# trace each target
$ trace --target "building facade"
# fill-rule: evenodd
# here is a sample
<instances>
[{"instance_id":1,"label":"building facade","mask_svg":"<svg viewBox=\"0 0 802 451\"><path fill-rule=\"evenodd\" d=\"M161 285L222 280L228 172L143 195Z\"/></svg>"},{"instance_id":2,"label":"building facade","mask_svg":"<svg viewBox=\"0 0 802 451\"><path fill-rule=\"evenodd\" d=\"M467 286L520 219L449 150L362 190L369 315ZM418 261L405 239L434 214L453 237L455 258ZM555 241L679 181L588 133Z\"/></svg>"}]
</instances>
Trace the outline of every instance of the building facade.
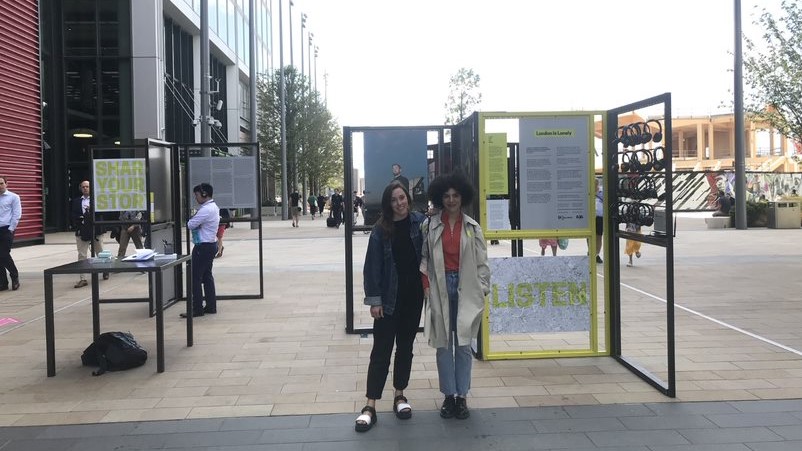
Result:
<instances>
[{"instance_id":1,"label":"building facade","mask_svg":"<svg viewBox=\"0 0 802 451\"><path fill-rule=\"evenodd\" d=\"M41 116L39 48L39 13L37 0L18 0L13 2L0 2L0 175L6 177L10 190L20 195L23 208L23 216L15 234L16 245L44 243L43 216L43 190Z\"/></svg>"},{"instance_id":2,"label":"building facade","mask_svg":"<svg viewBox=\"0 0 802 451\"><path fill-rule=\"evenodd\" d=\"M200 0L41 0L41 30L42 100L47 105L42 112L44 223L46 230L65 230L69 227L68 200L78 194L78 184L90 176L90 150L94 145L109 149L109 157L125 155L123 150L114 156L114 147L136 144L150 138L179 143L200 142L200 91ZM250 0L208 0L211 102L211 114L217 125L212 128L212 142L251 142L257 140L250 120ZM267 73L270 59L271 37L270 0L254 0L256 74Z\"/></svg>"}]
</instances>

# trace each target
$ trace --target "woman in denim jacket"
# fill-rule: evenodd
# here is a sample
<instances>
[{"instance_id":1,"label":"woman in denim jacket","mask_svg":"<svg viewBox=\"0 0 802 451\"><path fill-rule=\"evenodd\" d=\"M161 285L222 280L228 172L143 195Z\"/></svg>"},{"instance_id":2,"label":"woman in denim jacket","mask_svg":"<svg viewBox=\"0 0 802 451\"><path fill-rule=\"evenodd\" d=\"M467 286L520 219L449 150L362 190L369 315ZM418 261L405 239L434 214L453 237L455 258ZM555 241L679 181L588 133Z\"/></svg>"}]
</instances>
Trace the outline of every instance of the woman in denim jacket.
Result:
<instances>
[{"instance_id":1,"label":"woman in denim jacket","mask_svg":"<svg viewBox=\"0 0 802 451\"><path fill-rule=\"evenodd\" d=\"M423 302L423 289L419 269L422 245L421 224L425 217L422 213L410 211L409 189L394 181L385 188L382 197L382 212L370 235L363 274L365 297L365 304L370 306L370 313L374 319L373 330L374 340L367 377L367 402L355 422L355 430L360 433L369 430L377 421L375 408L376 400L381 398L388 373L394 342L396 347L393 372L394 400L393 410L399 419L409 419L412 414L411 407L403 393L409 382L413 353L413 343L419 327Z\"/></svg>"}]
</instances>

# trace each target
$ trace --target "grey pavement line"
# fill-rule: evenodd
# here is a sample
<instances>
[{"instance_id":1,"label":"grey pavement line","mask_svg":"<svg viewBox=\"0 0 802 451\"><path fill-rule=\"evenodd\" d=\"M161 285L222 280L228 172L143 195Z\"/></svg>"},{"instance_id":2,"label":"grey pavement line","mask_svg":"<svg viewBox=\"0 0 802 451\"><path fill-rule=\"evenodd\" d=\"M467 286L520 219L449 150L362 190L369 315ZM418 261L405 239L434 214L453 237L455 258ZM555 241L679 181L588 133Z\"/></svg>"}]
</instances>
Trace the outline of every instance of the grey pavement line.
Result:
<instances>
[{"instance_id":1,"label":"grey pavement line","mask_svg":"<svg viewBox=\"0 0 802 451\"><path fill-rule=\"evenodd\" d=\"M0 331L0 336L4 335L10 332L42 320L45 318L45 315L40 315L40 316L21 322L13 327L6 330ZM82 303L89 302L91 298L84 298L62 307L54 310L53 314L55 314L75 306Z\"/></svg>"},{"instance_id":2,"label":"grey pavement line","mask_svg":"<svg viewBox=\"0 0 802 451\"><path fill-rule=\"evenodd\" d=\"M797 355L802 356L802 351L795 349L754 333L748 331L739 327L735 326L702 313L675 303L675 307L702 318L732 330L743 334L768 344L779 348ZM620 285L634 291L659 301L665 304L668 301L652 294L621 282ZM603 275L598 275L603 278Z\"/></svg>"}]
</instances>

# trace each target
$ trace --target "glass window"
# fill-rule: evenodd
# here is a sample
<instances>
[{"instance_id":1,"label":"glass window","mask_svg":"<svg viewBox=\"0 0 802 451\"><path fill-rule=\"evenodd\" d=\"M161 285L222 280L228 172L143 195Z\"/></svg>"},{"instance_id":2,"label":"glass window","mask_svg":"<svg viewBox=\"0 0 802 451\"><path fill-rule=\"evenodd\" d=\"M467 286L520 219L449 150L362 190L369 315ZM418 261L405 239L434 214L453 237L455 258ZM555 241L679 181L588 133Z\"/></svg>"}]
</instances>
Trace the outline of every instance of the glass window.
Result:
<instances>
[{"instance_id":1,"label":"glass window","mask_svg":"<svg viewBox=\"0 0 802 451\"><path fill-rule=\"evenodd\" d=\"M113 55L130 56L130 4L129 0L104 0L99 3L100 7L99 11L100 29L100 51L101 55Z\"/></svg>"},{"instance_id":2,"label":"glass window","mask_svg":"<svg viewBox=\"0 0 802 451\"><path fill-rule=\"evenodd\" d=\"M248 84L240 79L240 117L248 121L250 117L250 93Z\"/></svg>"},{"instance_id":3,"label":"glass window","mask_svg":"<svg viewBox=\"0 0 802 451\"><path fill-rule=\"evenodd\" d=\"M96 50L96 12L94 0L76 0L69 2L65 2L63 7L64 25L64 45L65 55L76 56L85 56L94 55Z\"/></svg>"},{"instance_id":4,"label":"glass window","mask_svg":"<svg viewBox=\"0 0 802 451\"><path fill-rule=\"evenodd\" d=\"M217 35L222 41L226 40L228 32L227 31L228 26L227 23L227 8L228 0L218 0L218 26Z\"/></svg>"},{"instance_id":5,"label":"glass window","mask_svg":"<svg viewBox=\"0 0 802 451\"><path fill-rule=\"evenodd\" d=\"M96 115L97 111L97 79L94 59L65 59L65 103L68 110L92 116Z\"/></svg>"},{"instance_id":6,"label":"glass window","mask_svg":"<svg viewBox=\"0 0 802 451\"><path fill-rule=\"evenodd\" d=\"M237 49L237 52L241 60L245 61L249 61L249 50L250 46L248 28L248 19L244 16L240 16L240 24L242 27L242 32L240 33L243 45L242 47Z\"/></svg>"},{"instance_id":7,"label":"glass window","mask_svg":"<svg viewBox=\"0 0 802 451\"><path fill-rule=\"evenodd\" d=\"M229 0L229 5L227 18L228 24L228 34L226 38L228 46L232 50L236 51L236 22L237 12L233 0Z\"/></svg>"},{"instance_id":8,"label":"glass window","mask_svg":"<svg viewBox=\"0 0 802 451\"><path fill-rule=\"evenodd\" d=\"M217 4L219 0L208 0L208 15L209 29L216 33L218 28L217 27L217 13L218 9Z\"/></svg>"},{"instance_id":9,"label":"glass window","mask_svg":"<svg viewBox=\"0 0 802 451\"><path fill-rule=\"evenodd\" d=\"M106 119L110 116L117 118L120 113L120 85L119 62L115 59L105 59L101 61L101 94L102 114ZM119 130L119 123L115 129Z\"/></svg>"}]
</instances>

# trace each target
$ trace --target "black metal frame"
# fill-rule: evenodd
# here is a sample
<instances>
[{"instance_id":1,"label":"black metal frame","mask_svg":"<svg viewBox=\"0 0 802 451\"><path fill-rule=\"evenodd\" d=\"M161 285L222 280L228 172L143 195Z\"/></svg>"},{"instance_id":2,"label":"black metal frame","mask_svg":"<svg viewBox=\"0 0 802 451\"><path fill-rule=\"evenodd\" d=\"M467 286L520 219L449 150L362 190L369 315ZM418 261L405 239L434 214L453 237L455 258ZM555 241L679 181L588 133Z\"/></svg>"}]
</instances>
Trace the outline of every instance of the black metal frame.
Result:
<instances>
[{"instance_id":1,"label":"black metal frame","mask_svg":"<svg viewBox=\"0 0 802 451\"><path fill-rule=\"evenodd\" d=\"M186 175L183 179L183 192L186 193L181 202L177 202L173 205L180 211L183 207L183 216L179 214L178 218L189 218L192 204L192 190L190 186L189 167L189 149L208 149L226 147L251 147L255 149L256 170L255 179L257 183L257 204L252 207L257 213L256 218L250 217L221 219L221 223L232 223L241 222L250 224L258 222L258 246L259 288L257 294L222 295L217 292L217 300L248 299L264 299L263 231L263 224L261 214L262 195L261 178L259 172L261 165L261 157L260 146L258 142L249 143L190 143L174 145L182 163ZM176 252L182 252L185 248L187 254L191 254L191 236L189 230L184 227L184 242L180 238L175 242L181 245L176 247ZM177 181L176 192L181 192L181 184Z\"/></svg>"},{"instance_id":2,"label":"black metal frame","mask_svg":"<svg viewBox=\"0 0 802 451\"><path fill-rule=\"evenodd\" d=\"M607 212L605 226L606 235L605 246L608 251L608 274L605 280L610 298L610 312L611 356L632 372L667 396L676 398L675 361L674 279L673 233L648 236L619 230L619 225L616 213L619 196L618 189L619 172L618 155L618 144L615 140L619 114L625 113L649 107L663 105L663 143L665 159L665 168L648 176L663 177L668 181L672 180L672 141L671 96L669 92L650 98L609 110L606 114L606 141L611 144L604 146L606 154L604 158L606 165L605 207ZM629 239L665 248L666 258L666 322L667 344L667 382L661 380L633 359L622 355L620 261L619 239ZM673 204L672 183L664 183L665 224L664 230L672 232Z\"/></svg>"},{"instance_id":3,"label":"black metal frame","mask_svg":"<svg viewBox=\"0 0 802 451\"><path fill-rule=\"evenodd\" d=\"M153 147L169 149L169 156L171 167L174 171L178 168L178 160L176 152L171 143L153 139L142 140L142 143L129 146L90 146L90 168L91 180L95 181L93 160L105 153L110 153L117 158L123 158L119 155L127 153L133 154L133 158L140 158L143 153L149 169L150 151ZM172 194L173 198L171 219L165 222L151 223L151 203L147 200L144 218L139 223L142 227L143 233L146 237L145 246L152 249L151 237L153 231L173 227L173 242L180 242L180 230L175 225L180 217L180 211L177 207L180 203L180 190L173 189ZM155 293L149 293L149 297L119 298L98 298L98 302L103 304L124 303L137 303L146 302L149 306L148 310L150 318L157 314L157 310L154 300ZM131 223L129 221L98 219L97 214L93 208L93 229L118 226ZM181 283L173 283L173 297L165 303L164 308L168 308L183 299L183 287ZM173 267L174 281L180 281L183 273L181 265ZM152 192L151 185L150 170L146 174L146 189L148 193ZM174 188L179 182L178 173L173 172L170 182ZM90 256L95 258L94 240L90 244ZM149 273L149 287L154 288L152 279L153 275ZM160 283L158 289L162 290L164 285ZM92 193L93 200L96 193Z\"/></svg>"},{"instance_id":4,"label":"black metal frame","mask_svg":"<svg viewBox=\"0 0 802 451\"><path fill-rule=\"evenodd\" d=\"M172 299L170 303L164 301L162 286L165 271L176 269L185 264L187 268L187 302L187 312L186 327L187 347L193 347L193 329L191 283L191 255L178 255L175 259L165 260L153 260L141 262L125 262L111 261L103 262L82 260L47 269L43 271L46 344L46 357L47 377L53 377L56 373L55 344L55 324L53 276L60 275L90 273L91 277L93 340L100 335L100 305L98 276L103 272L118 273L148 272L151 292L155 293L153 303L156 308L156 328L157 372L161 374L165 370L164 347L164 311L179 299Z\"/></svg>"},{"instance_id":5,"label":"black metal frame","mask_svg":"<svg viewBox=\"0 0 802 451\"><path fill-rule=\"evenodd\" d=\"M445 130L453 128L450 126L392 126L382 127L378 126L370 127L343 127L344 169L344 189L343 198L346 206L344 210L345 256L346 334L367 334L373 331L373 327L354 327L354 301L353 248L353 232L369 232L373 226L355 226L346 213L353 204L353 188L354 184L352 179L353 163L352 134L368 131L385 130L421 130L438 132L438 142L435 154L436 174L443 165L444 152L446 145L444 138ZM452 146L450 156L456 151ZM454 138L452 133L452 144Z\"/></svg>"}]
</instances>

